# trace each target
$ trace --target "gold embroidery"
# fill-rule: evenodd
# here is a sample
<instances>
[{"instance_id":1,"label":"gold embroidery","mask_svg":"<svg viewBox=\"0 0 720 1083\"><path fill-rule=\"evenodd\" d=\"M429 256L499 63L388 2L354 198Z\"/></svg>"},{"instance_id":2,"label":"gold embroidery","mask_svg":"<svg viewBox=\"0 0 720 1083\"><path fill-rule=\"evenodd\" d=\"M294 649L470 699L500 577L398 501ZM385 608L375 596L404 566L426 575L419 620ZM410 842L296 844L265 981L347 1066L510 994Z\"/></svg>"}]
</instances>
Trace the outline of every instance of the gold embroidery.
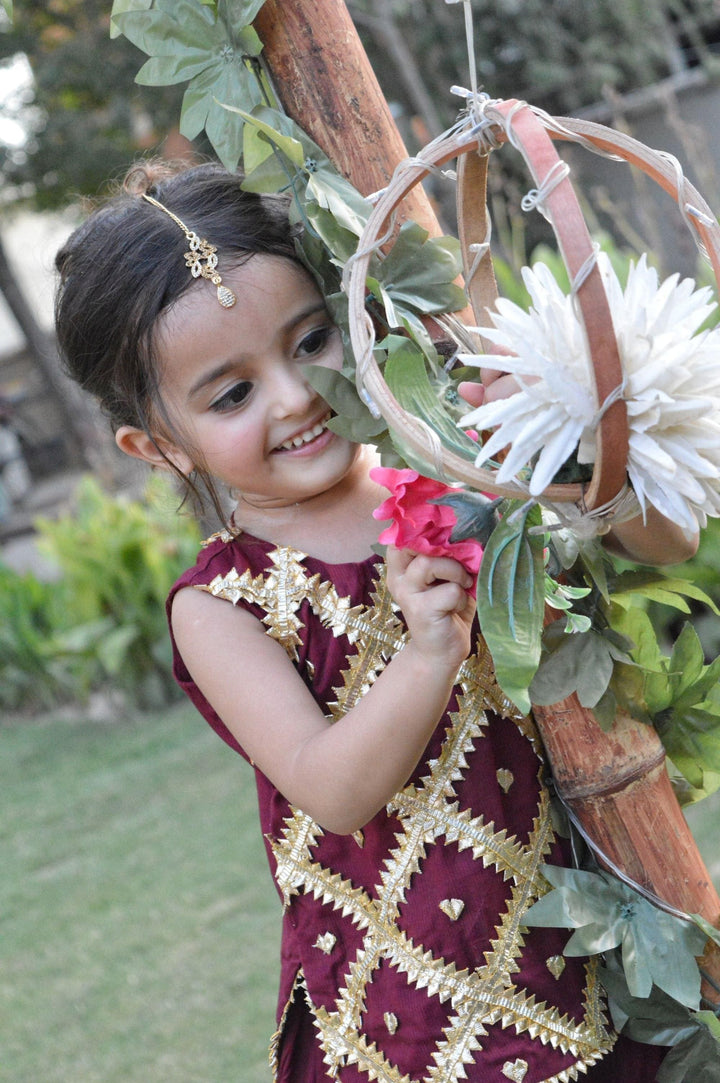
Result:
<instances>
[{"instance_id":1,"label":"gold embroidery","mask_svg":"<svg viewBox=\"0 0 720 1083\"><path fill-rule=\"evenodd\" d=\"M384 1013L384 1021L390 1034L395 1034L398 1028L399 1024L397 1016L391 1012Z\"/></svg>"},{"instance_id":2,"label":"gold embroidery","mask_svg":"<svg viewBox=\"0 0 720 1083\"><path fill-rule=\"evenodd\" d=\"M501 768L496 773L498 783L503 791L507 794L509 791L514 781L514 775L509 769Z\"/></svg>"},{"instance_id":3,"label":"gold embroidery","mask_svg":"<svg viewBox=\"0 0 720 1083\"><path fill-rule=\"evenodd\" d=\"M555 955L548 958L546 962L547 969L556 979L559 979L564 971L566 966L566 962L563 956L559 955Z\"/></svg>"},{"instance_id":4,"label":"gold embroidery","mask_svg":"<svg viewBox=\"0 0 720 1083\"><path fill-rule=\"evenodd\" d=\"M335 945L337 938L334 934L329 931L318 936L313 946L321 950L324 954L329 955Z\"/></svg>"},{"instance_id":5,"label":"gold embroidery","mask_svg":"<svg viewBox=\"0 0 720 1083\"><path fill-rule=\"evenodd\" d=\"M513 1062L507 1061L503 1066L502 1073L505 1077L517 1083L522 1083L529 1068L528 1063L524 1060L518 1058Z\"/></svg>"},{"instance_id":6,"label":"gold embroidery","mask_svg":"<svg viewBox=\"0 0 720 1083\"><path fill-rule=\"evenodd\" d=\"M449 917L453 922L458 920L465 908L465 904L463 900L456 898L449 898L439 902L439 909Z\"/></svg>"},{"instance_id":7,"label":"gold embroidery","mask_svg":"<svg viewBox=\"0 0 720 1083\"><path fill-rule=\"evenodd\" d=\"M457 708L450 716L439 758L425 763L425 774L393 797L387 811L399 819L395 846L388 851L372 892L363 889L337 871L324 866L313 853L324 834L303 812L294 810L271 845L277 865L276 879L286 906L301 892L338 911L362 934L361 945L350 959L334 1003L327 1007L310 1006L329 1076L345 1065L355 1065L361 1075L394 1083L411 1082L362 1031L367 994L379 968L389 965L413 987L451 1006L442 1038L431 1051L424 1077L429 1083L453 1083L466 1078L466 1067L481 1049L490 1027L511 1028L575 1058L574 1063L545 1083L570 1083L612 1047L594 968L588 966L583 1018L575 1020L515 985L527 933L521 922L525 912L547 889L539 870L554 841L547 790L541 788L535 819L526 843L462 805L457 785L466 777L469 756L481 745L488 722L486 708L493 708L511 718L538 754L540 748L533 722L510 707L495 682L487 650L481 640L479 651L463 663L458 675ZM297 658L302 625L297 612L304 601L334 636L345 636L356 648L347 658L330 712L336 719L356 703L407 638L384 582L384 571L381 567L370 607L355 606L304 568L301 552L279 548L270 554L272 565L262 577L234 572L214 580L206 589L235 603L242 598L263 608L268 634L280 642L291 657ZM506 902L481 965L472 971L461 969L414 941L399 927L398 918L423 869L423 863L431 846L455 845L494 870L507 882ZM517 1073L528 1066L519 1059L505 1066ZM443 900L454 910L463 900Z\"/></svg>"}]
</instances>

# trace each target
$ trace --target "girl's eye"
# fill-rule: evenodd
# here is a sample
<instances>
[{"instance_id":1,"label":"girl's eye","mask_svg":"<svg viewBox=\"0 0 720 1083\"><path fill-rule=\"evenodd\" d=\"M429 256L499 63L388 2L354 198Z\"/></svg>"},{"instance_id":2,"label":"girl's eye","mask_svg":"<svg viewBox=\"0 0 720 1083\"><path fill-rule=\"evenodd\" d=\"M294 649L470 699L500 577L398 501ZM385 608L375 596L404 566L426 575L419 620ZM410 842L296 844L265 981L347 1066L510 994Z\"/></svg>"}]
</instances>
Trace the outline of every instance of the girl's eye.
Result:
<instances>
[{"instance_id":1,"label":"girl's eye","mask_svg":"<svg viewBox=\"0 0 720 1083\"><path fill-rule=\"evenodd\" d=\"M300 342L297 349L297 354L302 358L311 357L321 352L327 345L329 340L336 330L335 325L329 324L314 329L307 334Z\"/></svg>"},{"instance_id":2,"label":"girl's eye","mask_svg":"<svg viewBox=\"0 0 720 1083\"><path fill-rule=\"evenodd\" d=\"M241 381L212 403L210 409L216 412L220 413L228 411L241 405L249 395L253 385L248 381Z\"/></svg>"}]
</instances>

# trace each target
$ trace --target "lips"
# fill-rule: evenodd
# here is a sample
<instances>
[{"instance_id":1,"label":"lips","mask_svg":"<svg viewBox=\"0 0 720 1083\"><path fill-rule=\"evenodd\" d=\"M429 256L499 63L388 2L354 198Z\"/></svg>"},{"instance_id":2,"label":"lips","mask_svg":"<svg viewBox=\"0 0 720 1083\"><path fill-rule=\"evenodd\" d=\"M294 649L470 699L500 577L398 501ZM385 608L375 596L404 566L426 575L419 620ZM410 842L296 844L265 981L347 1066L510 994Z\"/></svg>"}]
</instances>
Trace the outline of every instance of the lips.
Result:
<instances>
[{"instance_id":1,"label":"lips","mask_svg":"<svg viewBox=\"0 0 720 1083\"><path fill-rule=\"evenodd\" d=\"M321 435L326 429L327 423L331 416L329 411L322 419L309 428L298 433L294 436L280 444L275 450L278 451L292 451L310 443Z\"/></svg>"}]
</instances>

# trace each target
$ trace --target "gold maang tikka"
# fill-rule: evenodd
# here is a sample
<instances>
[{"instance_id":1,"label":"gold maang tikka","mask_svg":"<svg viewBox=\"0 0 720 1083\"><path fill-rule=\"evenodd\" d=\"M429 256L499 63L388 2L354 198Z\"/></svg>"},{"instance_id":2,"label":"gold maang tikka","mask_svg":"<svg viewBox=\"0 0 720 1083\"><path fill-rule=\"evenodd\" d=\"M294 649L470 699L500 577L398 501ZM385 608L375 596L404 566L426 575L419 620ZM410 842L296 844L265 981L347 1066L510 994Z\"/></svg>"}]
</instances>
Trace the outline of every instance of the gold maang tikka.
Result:
<instances>
[{"instance_id":1,"label":"gold maang tikka","mask_svg":"<svg viewBox=\"0 0 720 1083\"><path fill-rule=\"evenodd\" d=\"M184 254L186 264L194 278L201 277L208 280L217 287L217 295L220 305L226 308L231 308L236 302L236 297L232 290L222 283L222 278L217 269L217 248L188 228L183 221L161 203L145 193L141 193L144 199L162 211L174 221L184 232L189 245L189 250Z\"/></svg>"}]
</instances>

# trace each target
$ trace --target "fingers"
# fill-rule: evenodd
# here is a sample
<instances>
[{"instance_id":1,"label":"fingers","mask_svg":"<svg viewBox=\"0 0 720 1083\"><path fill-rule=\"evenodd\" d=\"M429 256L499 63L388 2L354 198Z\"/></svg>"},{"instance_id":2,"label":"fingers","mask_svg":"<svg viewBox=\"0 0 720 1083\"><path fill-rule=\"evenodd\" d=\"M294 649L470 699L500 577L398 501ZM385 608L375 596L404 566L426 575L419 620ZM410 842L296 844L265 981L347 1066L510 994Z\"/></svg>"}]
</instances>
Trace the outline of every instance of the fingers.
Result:
<instances>
[{"instance_id":1,"label":"fingers","mask_svg":"<svg viewBox=\"0 0 720 1083\"><path fill-rule=\"evenodd\" d=\"M469 405L475 408L481 406L485 400L485 395L486 389L483 383L477 383L469 381L461 381L458 385L458 393Z\"/></svg>"},{"instance_id":2,"label":"fingers","mask_svg":"<svg viewBox=\"0 0 720 1083\"><path fill-rule=\"evenodd\" d=\"M464 592L470 589L474 582L473 578L460 563L449 557L437 557L418 554L406 549L398 550L388 546L387 557L388 577L393 593L399 588L417 592L425 591L432 586L435 590L439 584L456 584Z\"/></svg>"}]
</instances>

